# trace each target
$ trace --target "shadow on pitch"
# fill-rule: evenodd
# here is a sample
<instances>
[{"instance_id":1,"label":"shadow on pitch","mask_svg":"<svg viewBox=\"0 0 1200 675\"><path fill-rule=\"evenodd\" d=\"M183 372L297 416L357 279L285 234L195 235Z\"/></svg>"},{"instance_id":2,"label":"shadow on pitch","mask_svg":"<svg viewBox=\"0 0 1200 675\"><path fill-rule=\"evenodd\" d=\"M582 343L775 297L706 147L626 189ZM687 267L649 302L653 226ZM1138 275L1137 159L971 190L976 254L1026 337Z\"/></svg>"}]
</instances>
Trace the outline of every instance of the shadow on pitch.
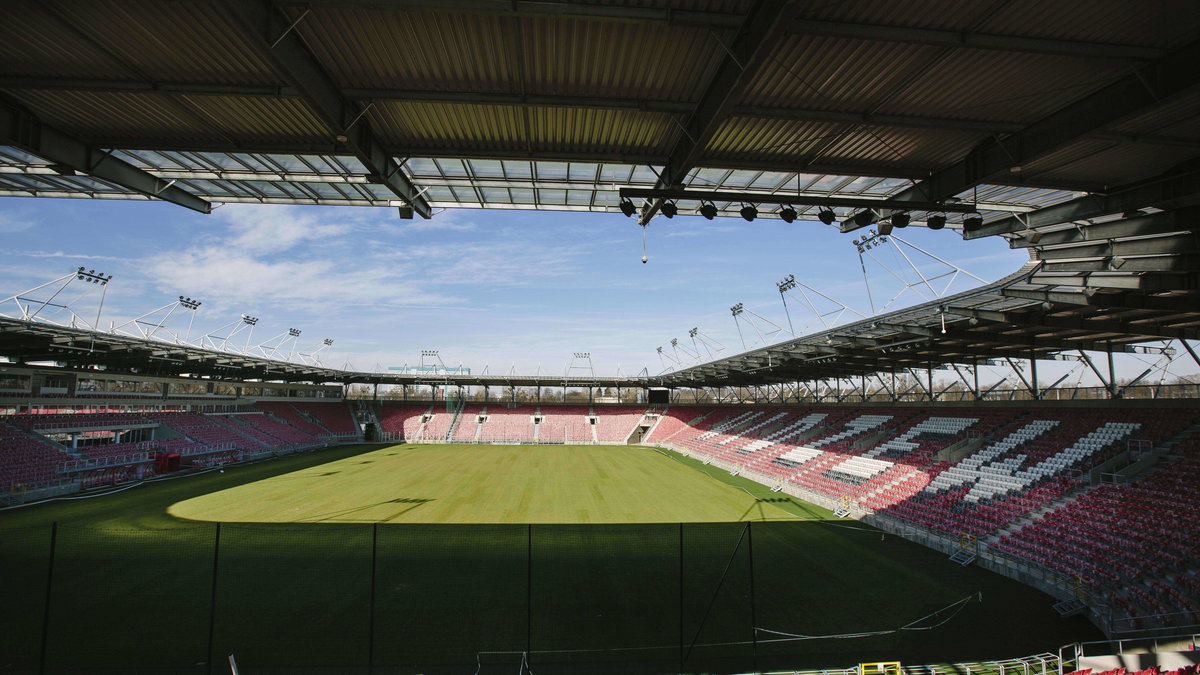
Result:
<instances>
[{"instance_id":1,"label":"shadow on pitch","mask_svg":"<svg viewBox=\"0 0 1200 675\"><path fill-rule=\"evenodd\" d=\"M395 519L423 505L436 500L425 498L397 498L376 503L319 514L296 522L326 522L330 521L347 522L387 522ZM385 505L392 504L404 505L405 506L389 516L382 518L359 519L346 517Z\"/></svg>"}]
</instances>

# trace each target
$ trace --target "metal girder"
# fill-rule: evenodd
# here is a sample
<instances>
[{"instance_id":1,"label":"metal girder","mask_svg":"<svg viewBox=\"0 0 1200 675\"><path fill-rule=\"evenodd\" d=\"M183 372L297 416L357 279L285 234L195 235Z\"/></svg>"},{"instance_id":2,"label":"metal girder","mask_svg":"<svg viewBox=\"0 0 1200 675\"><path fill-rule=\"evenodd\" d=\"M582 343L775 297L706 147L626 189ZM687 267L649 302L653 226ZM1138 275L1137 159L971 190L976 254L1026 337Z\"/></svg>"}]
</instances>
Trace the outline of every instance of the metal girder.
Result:
<instances>
[{"instance_id":1,"label":"metal girder","mask_svg":"<svg viewBox=\"0 0 1200 675\"><path fill-rule=\"evenodd\" d=\"M424 218L432 217L432 208L376 138L365 115L366 110L344 98L334 81L329 77L284 16L277 12L271 0L228 0L224 3L231 15L237 18L250 43L266 61L273 63L290 81L317 117L324 122L336 142L358 158L377 181L385 185Z\"/></svg>"},{"instance_id":2,"label":"metal girder","mask_svg":"<svg viewBox=\"0 0 1200 675\"><path fill-rule=\"evenodd\" d=\"M781 33L784 16L789 4L783 0L758 0L743 21L737 33L726 47L726 55L717 69L695 109L681 126L681 134L672 149L656 183L657 188L681 187L688 172L695 167L711 139L723 121L728 117L744 86L757 72L759 64ZM654 216L663 201L655 199L642 210L640 221L644 226Z\"/></svg>"},{"instance_id":3,"label":"metal girder","mask_svg":"<svg viewBox=\"0 0 1200 675\"><path fill-rule=\"evenodd\" d=\"M170 202L206 214L213 208L209 202L173 185L173 181L162 180L124 161L41 122L35 115L19 106L0 99L0 144L15 146L55 164L62 174L84 174L145 196Z\"/></svg>"},{"instance_id":4,"label":"metal girder","mask_svg":"<svg viewBox=\"0 0 1200 675\"><path fill-rule=\"evenodd\" d=\"M1034 231L1023 232L1018 236L1009 240L1009 248L1037 248L1042 249L1052 246L1100 241L1187 231L1194 227L1200 227L1200 208L1189 208L1138 216L1115 221L1067 227L1053 232L1038 231L1035 236Z\"/></svg>"},{"instance_id":5,"label":"metal girder","mask_svg":"<svg viewBox=\"0 0 1200 675\"><path fill-rule=\"evenodd\" d=\"M1066 305L1078 305L1111 308L1159 309L1169 311L1192 310L1200 303L1200 297L1194 292L1181 295L1164 297L1137 295L1088 293L1081 288L1077 290L1069 290L1061 288L1031 289L1015 288L1005 288L1000 292L1006 297L1027 299Z\"/></svg>"},{"instance_id":6,"label":"metal girder","mask_svg":"<svg viewBox=\"0 0 1200 675\"><path fill-rule=\"evenodd\" d=\"M882 209L887 208L900 208L918 210L937 210L966 213L976 210L975 205L944 205L933 203L902 202L890 199L874 199L867 197L830 197L795 195L778 192L769 194L765 193L725 191L711 191L677 188L644 188L622 187L619 192L622 197L634 198L726 202L741 202L761 204L791 204L795 205L841 207Z\"/></svg>"},{"instance_id":7,"label":"metal girder","mask_svg":"<svg viewBox=\"0 0 1200 675\"><path fill-rule=\"evenodd\" d=\"M999 324L1028 327L1033 326L1059 329L1084 330L1096 333L1115 333L1177 339L1200 339L1200 327L1166 325L1167 319L1161 316L1143 316L1136 318L1098 314L1091 317L1071 316L1058 316L1034 312L1006 312L991 310L982 310L950 305L946 307L949 314L968 317ZM1175 315L1180 323L1189 323L1191 319Z\"/></svg>"},{"instance_id":8,"label":"metal girder","mask_svg":"<svg viewBox=\"0 0 1200 675\"><path fill-rule=\"evenodd\" d=\"M1090 195L1027 213L994 221L973 232L963 234L967 239L1032 230L1047 226L1080 221L1116 213L1132 213L1142 208L1151 206L1166 210L1184 209L1183 218L1194 218L1195 211L1186 208L1200 204L1200 165L1194 162L1176 168L1150 180L1112 190L1106 194ZM1138 218L1126 219L1132 222Z\"/></svg>"},{"instance_id":9,"label":"metal girder","mask_svg":"<svg viewBox=\"0 0 1200 675\"><path fill-rule=\"evenodd\" d=\"M1044 268L1046 272L1094 273L1118 269L1127 274L1178 272L1200 269L1200 256L1191 253L1177 254L1151 255L1134 257L1098 257L1061 259L1049 260Z\"/></svg>"},{"instance_id":10,"label":"metal girder","mask_svg":"<svg viewBox=\"0 0 1200 675\"><path fill-rule=\"evenodd\" d=\"M309 8L337 8L344 7L383 10L417 10L474 13L491 13L509 16L555 17L634 22L718 29L735 29L741 22L742 17L738 14L681 9L583 3L564 0L278 0L278 4Z\"/></svg>"},{"instance_id":11,"label":"metal girder","mask_svg":"<svg viewBox=\"0 0 1200 675\"><path fill-rule=\"evenodd\" d=\"M889 25L854 23L806 19L793 20L788 28L795 33L887 42L913 43L931 46L1003 51L1117 60L1148 61L1162 58L1164 50L1152 47L995 34L977 33Z\"/></svg>"},{"instance_id":12,"label":"metal girder","mask_svg":"<svg viewBox=\"0 0 1200 675\"><path fill-rule=\"evenodd\" d=\"M1096 257L1162 255L1194 252L1197 248L1196 234L1189 231L1140 236L1135 238L1115 239L1089 236L1089 241L1079 241L1049 246L1040 244L1035 247L1037 258L1044 261Z\"/></svg>"},{"instance_id":13,"label":"metal girder","mask_svg":"<svg viewBox=\"0 0 1200 675\"><path fill-rule=\"evenodd\" d=\"M1194 66L1200 59L1200 42L1193 42L1072 103L1007 137L989 139L976 146L964 159L934 173L925 180L893 197L902 201L943 201L985 181L992 176L1020 174L1024 165L1118 121L1149 111L1180 95L1186 94L1200 84L1200 70ZM858 229L851 221L842 225L843 232Z\"/></svg>"}]
</instances>

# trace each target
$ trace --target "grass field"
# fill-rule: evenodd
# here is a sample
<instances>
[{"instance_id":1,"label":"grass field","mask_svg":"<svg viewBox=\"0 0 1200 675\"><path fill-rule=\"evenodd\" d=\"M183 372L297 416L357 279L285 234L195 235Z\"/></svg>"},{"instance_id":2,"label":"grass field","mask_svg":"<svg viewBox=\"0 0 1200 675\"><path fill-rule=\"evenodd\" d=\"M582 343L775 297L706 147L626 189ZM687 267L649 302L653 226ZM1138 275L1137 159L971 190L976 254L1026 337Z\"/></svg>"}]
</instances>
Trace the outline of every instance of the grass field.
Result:
<instances>
[{"instance_id":1,"label":"grass field","mask_svg":"<svg viewBox=\"0 0 1200 675\"><path fill-rule=\"evenodd\" d=\"M170 515L185 519L233 522L526 524L530 523L663 523L795 519L794 515L695 470L654 449L596 446L405 445L387 448L186 500L168 508Z\"/></svg>"},{"instance_id":2,"label":"grass field","mask_svg":"<svg viewBox=\"0 0 1200 675\"><path fill-rule=\"evenodd\" d=\"M1082 619L1060 620L1046 595L979 569L958 567L937 553L769 492L766 488L690 460L637 448L359 446L329 450L137 487L109 496L0 512L0 595L8 609L0 615L0 672L37 672L43 627L47 627L47 672L208 672L210 626L216 660L234 652L245 672L340 672L433 673L513 672L526 650L537 673L745 672L756 668L843 666L866 660L929 662L1016 656L1099 635ZM776 637L753 627L809 636L894 629L964 597L982 595L951 618L942 614L920 625L949 620L937 629L860 638L765 642ZM51 524L58 522L52 575L50 568Z\"/></svg>"}]
</instances>

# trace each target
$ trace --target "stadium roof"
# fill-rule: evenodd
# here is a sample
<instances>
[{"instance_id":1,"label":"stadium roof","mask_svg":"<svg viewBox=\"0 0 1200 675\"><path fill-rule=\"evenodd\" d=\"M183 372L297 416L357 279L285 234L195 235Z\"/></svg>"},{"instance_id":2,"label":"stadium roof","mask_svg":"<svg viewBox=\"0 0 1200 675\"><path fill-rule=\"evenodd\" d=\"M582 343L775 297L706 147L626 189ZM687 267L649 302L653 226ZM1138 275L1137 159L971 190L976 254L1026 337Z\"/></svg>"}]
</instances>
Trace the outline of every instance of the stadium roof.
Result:
<instances>
[{"instance_id":1,"label":"stadium roof","mask_svg":"<svg viewBox=\"0 0 1200 675\"><path fill-rule=\"evenodd\" d=\"M620 190L637 189L643 224L671 199L687 214L709 198L726 217L752 202L768 218L789 202L812 221L822 200L840 200L835 214L846 232L906 211L918 225L941 206L966 239L997 234L1031 250L1037 265L969 295L915 308L889 328L862 324L671 374L672 383L759 383L896 366L889 344L931 336L939 345L913 357L926 362L1117 345L1155 337L1196 337L1200 260L1196 231L1200 184L1200 4L1189 0L1015 0L1004 2L665 0L594 2L479 0L182 0L175 2L97 0L85 3L12 2L0 28L0 195L167 200L201 212L232 202L404 206L426 218L441 208L466 207L619 211ZM964 205L978 208L983 224L963 227ZM815 369L827 357L817 338L833 349L837 368Z\"/></svg>"},{"instance_id":2,"label":"stadium roof","mask_svg":"<svg viewBox=\"0 0 1200 675\"><path fill-rule=\"evenodd\" d=\"M0 176L2 194L167 199L201 211L229 202L412 205L419 214L454 206L616 210L619 186L685 187L872 197L905 195L919 181L928 201L960 196L982 183L985 219L1070 198L1060 190L1102 190L1156 175L1200 154L1195 62L1200 61L1200 7L1186 0L1150 4L1115 0L986 3L806 2L719 0L602 3L498 0L354 1L193 0L176 2L10 3L0 35L4 103L0 110ZM740 205L719 204L726 215Z\"/></svg>"}]
</instances>

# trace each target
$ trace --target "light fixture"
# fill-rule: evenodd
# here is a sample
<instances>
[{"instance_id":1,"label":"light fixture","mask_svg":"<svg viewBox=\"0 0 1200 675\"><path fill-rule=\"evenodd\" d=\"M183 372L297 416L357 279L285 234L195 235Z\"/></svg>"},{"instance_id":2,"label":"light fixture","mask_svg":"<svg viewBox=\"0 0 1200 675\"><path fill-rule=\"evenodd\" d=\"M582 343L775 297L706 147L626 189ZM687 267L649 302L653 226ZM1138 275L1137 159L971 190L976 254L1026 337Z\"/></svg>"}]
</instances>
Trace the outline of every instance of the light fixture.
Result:
<instances>
[{"instance_id":1,"label":"light fixture","mask_svg":"<svg viewBox=\"0 0 1200 675\"><path fill-rule=\"evenodd\" d=\"M836 221L836 213L831 209L826 208L818 212L818 219L824 224L831 225Z\"/></svg>"},{"instance_id":2,"label":"light fixture","mask_svg":"<svg viewBox=\"0 0 1200 675\"><path fill-rule=\"evenodd\" d=\"M963 228L965 232L974 232L983 227L983 218L977 211L964 214L963 219Z\"/></svg>"},{"instance_id":3,"label":"light fixture","mask_svg":"<svg viewBox=\"0 0 1200 675\"><path fill-rule=\"evenodd\" d=\"M892 215L890 219L891 225L897 228L904 228L909 225L911 218L910 214L906 212L900 212Z\"/></svg>"},{"instance_id":4,"label":"light fixture","mask_svg":"<svg viewBox=\"0 0 1200 675\"><path fill-rule=\"evenodd\" d=\"M928 229L933 230L939 230L944 228L946 223L946 216L940 213L938 214L932 214L927 217L926 222Z\"/></svg>"},{"instance_id":5,"label":"light fixture","mask_svg":"<svg viewBox=\"0 0 1200 675\"><path fill-rule=\"evenodd\" d=\"M700 215L710 221L714 219L717 214L717 208L712 202L702 202L699 211Z\"/></svg>"},{"instance_id":6,"label":"light fixture","mask_svg":"<svg viewBox=\"0 0 1200 675\"><path fill-rule=\"evenodd\" d=\"M867 209L854 215L852 219L856 226L863 227L870 225L876 221L877 217L873 210Z\"/></svg>"},{"instance_id":7,"label":"light fixture","mask_svg":"<svg viewBox=\"0 0 1200 675\"><path fill-rule=\"evenodd\" d=\"M892 234L893 223L889 222L880 222L878 225L878 233L880 237L879 243L883 243L886 242L886 236Z\"/></svg>"},{"instance_id":8,"label":"light fixture","mask_svg":"<svg viewBox=\"0 0 1200 675\"><path fill-rule=\"evenodd\" d=\"M778 212L780 218L787 223L791 223L795 221L797 217L797 212L791 205L784 205Z\"/></svg>"},{"instance_id":9,"label":"light fixture","mask_svg":"<svg viewBox=\"0 0 1200 675\"><path fill-rule=\"evenodd\" d=\"M631 217L636 211L636 207L630 199L623 199L620 203L619 207L622 213L627 217Z\"/></svg>"},{"instance_id":10,"label":"light fixture","mask_svg":"<svg viewBox=\"0 0 1200 675\"><path fill-rule=\"evenodd\" d=\"M742 218L747 221L752 221L757 217L758 213L757 208L749 204L742 207L739 211Z\"/></svg>"},{"instance_id":11,"label":"light fixture","mask_svg":"<svg viewBox=\"0 0 1200 675\"><path fill-rule=\"evenodd\" d=\"M674 217L678 211L677 205L673 202L667 202L663 203L660 209L663 215L669 219Z\"/></svg>"}]
</instances>

